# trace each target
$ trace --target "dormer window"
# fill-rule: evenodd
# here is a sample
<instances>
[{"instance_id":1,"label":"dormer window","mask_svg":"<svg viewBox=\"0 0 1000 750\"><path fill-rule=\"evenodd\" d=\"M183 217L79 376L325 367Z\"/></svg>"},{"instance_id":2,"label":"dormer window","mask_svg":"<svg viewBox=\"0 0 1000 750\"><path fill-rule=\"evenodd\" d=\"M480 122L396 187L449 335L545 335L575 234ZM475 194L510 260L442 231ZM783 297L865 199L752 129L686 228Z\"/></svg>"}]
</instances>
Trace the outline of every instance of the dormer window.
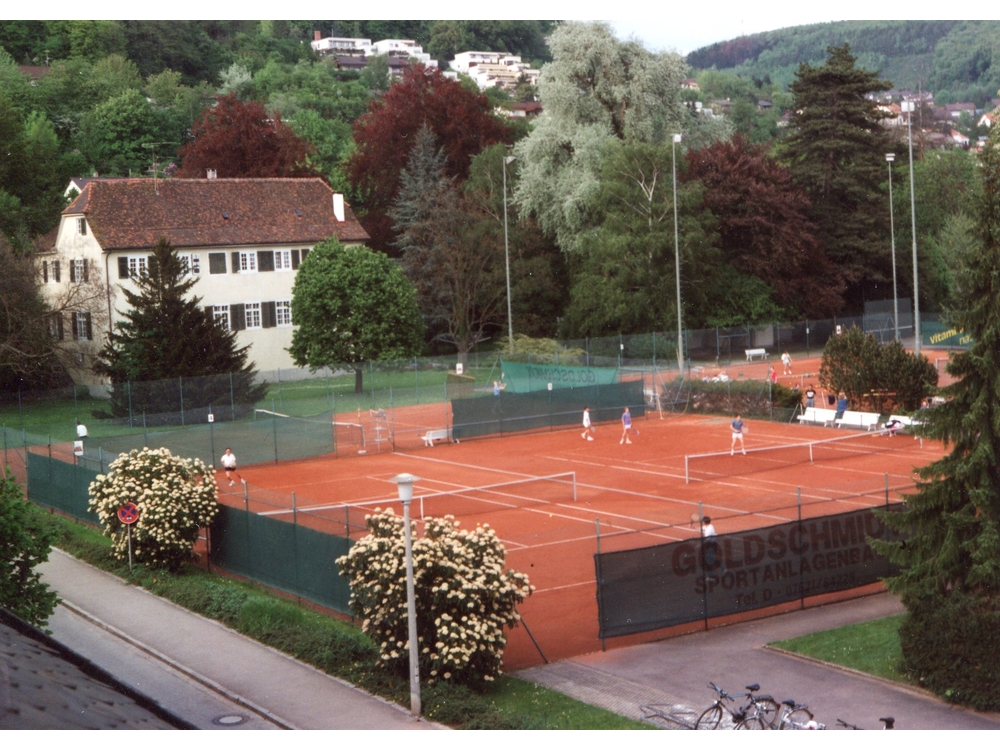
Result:
<instances>
[{"instance_id":1,"label":"dormer window","mask_svg":"<svg viewBox=\"0 0 1000 750\"><path fill-rule=\"evenodd\" d=\"M83 235L87 235L87 224L85 218L78 218L77 220L78 234Z\"/></svg>"}]
</instances>

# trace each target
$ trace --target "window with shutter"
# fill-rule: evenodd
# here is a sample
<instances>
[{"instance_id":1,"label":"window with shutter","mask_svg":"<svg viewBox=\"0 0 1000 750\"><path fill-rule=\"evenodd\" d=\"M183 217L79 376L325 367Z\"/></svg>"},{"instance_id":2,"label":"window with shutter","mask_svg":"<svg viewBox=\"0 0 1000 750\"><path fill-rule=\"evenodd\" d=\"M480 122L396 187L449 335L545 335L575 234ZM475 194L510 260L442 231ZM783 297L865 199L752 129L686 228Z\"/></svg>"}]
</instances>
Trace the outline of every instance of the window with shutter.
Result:
<instances>
[{"instance_id":1,"label":"window with shutter","mask_svg":"<svg viewBox=\"0 0 1000 750\"><path fill-rule=\"evenodd\" d=\"M240 253L237 251L232 251L231 255L232 257L232 273L240 273Z\"/></svg>"},{"instance_id":2,"label":"window with shutter","mask_svg":"<svg viewBox=\"0 0 1000 750\"><path fill-rule=\"evenodd\" d=\"M291 309L290 304L290 300L282 300L275 303L275 315L276 325L280 327L287 327L292 325Z\"/></svg>"},{"instance_id":3,"label":"window with shutter","mask_svg":"<svg viewBox=\"0 0 1000 750\"><path fill-rule=\"evenodd\" d=\"M209 274L224 274L227 272L226 265L226 256L224 252L218 252L214 253L209 253Z\"/></svg>"},{"instance_id":4,"label":"window with shutter","mask_svg":"<svg viewBox=\"0 0 1000 750\"><path fill-rule=\"evenodd\" d=\"M87 235L87 226L86 219L82 218L77 218L78 228L78 233L81 235Z\"/></svg>"},{"instance_id":5,"label":"window with shutter","mask_svg":"<svg viewBox=\"0 0 1000 750\"><path fill-rule=\"evenodd\" d=\"M257 302L245 303L244 307L245 329L258 329L262 328L261 311L261 303Z\"/></svg>"},{"instance_id":6,"label":"window with shutter","mask_svg":"<svg viewBox=\"0 0 1000 750\"><path fill-rule=\"evenodd\" d=\"M301 254L302 262L305 262L306 259L310 251L311 250L307 248L301 250Z\"/></svg>"},{"instance_id":7,"label":"window with shutter","mask_svg":"<svg viewBox=\"0 0 1000 750\"><path fill-rule=\"evenodd\" d=\"M79 311L73 314L73 331L74 339L78 341L92 340L91 313Z\"/></svg>"},{"instance_id":8,"label":"window with shutter","mask_svg":"<svg viewBox=\"0 0 1000 750\"><path fill-rule=\"evenodd\" d=\"M227 331L231 329L230 322L230 316L231 308L227 305L214 305L212 308L214 322L222 328Z\"/></svg>"},{"instance_id":9,"label":"window with shutter","mask_svg":"<svg viewBox=\"0 0 1000 750\"><path fill-rule=\"evenodd\" d=\"M52 265L53 277L55 282L60 282L60 260L53 260Z\"/></svg>"},{"instance_id":10,"label":"window with shutter","mask_svg":"<svg viewBox=\"0 0 1000 750\"><path fill-rule=\"evenodd\" d=\"M270 328L275 327L275 302L271 301L262 303L261 310L263 328Z\"/></svg>"},{"instance_id":11,"label":"window with shutter","mask_svg":"<svg viewBox=\"0 0 1000 750\"><path fill-rule=\"evenodd\" d=\"M258 270L262 272L275 271L275 263L273 251L261 250L257 252L257 262Z\"/></svg>"},{"instance_id":12,"label":"window with shutter","mask_svg":"<svg viewBox=\"0 0 1000 750\"><path fill-rule=\"evenodd\" d=\"M129 267L128 258L125 256L120 256L118 259L118 279L128 278L129 274Z\"/></svg>"},{"instance_id":13,"label":"window with shutter","mask_svg":"<svg viewBox=\"0 0 1000 750\"><path fill-rule=\"evenodd\" d=\"M76 265L75 261L70 261L70 282L75 284L76 280Z\"/></svg>"},{"instance_id":14,"label":"window with shutter","mask_svg":"<svg viewBox=\"0 0 1000 750\"><path fill-rule=\"evenodd\" d=\"M291 265L293 270L297 269L300 264L300 251L297 249L291 249Z\"/></svg>"},{"instance_id":15,"label":"window with shutter","mask_svg":"<svg viewBox=\"0 0 1000 750\"><path fill-rule=\"evenodd\" d=\"M48 261L43 261L42 263L43 279L43 283L48 283L49 279L48 270Z\"/></svg>"},{"instance_id":16,"label":"window with shutter","mask_svg":"<svg viewBox=\"0 0 1000 750\"><path fill-rule=\"evenodd\" d=\"M291 251L287 249L283 249L274 251L274 271L288 271L292 270L292 264Z\"/></svg>"},{"instance_id":17,"label":"window with shutter","mask_svg":"<svg viewBox=\"0 0 1000 750\"><path fill-rule=\"evenodd\" d=\"M230 306L230 320L232 329L238 331L246 329L245 308L244 304L234 304Z\"/></svg>"},{"instance_id":18,"label":"window with shutter","mask_svg":"<svg viewBox=\"0 0 1000 750\"><path fill-rule=\"evenodd\" d=\"M85 318L85 334L87 340L93 340L92 323L92 317L90 312L87 312L84 314Z\"/></svg>"}]
</instances>

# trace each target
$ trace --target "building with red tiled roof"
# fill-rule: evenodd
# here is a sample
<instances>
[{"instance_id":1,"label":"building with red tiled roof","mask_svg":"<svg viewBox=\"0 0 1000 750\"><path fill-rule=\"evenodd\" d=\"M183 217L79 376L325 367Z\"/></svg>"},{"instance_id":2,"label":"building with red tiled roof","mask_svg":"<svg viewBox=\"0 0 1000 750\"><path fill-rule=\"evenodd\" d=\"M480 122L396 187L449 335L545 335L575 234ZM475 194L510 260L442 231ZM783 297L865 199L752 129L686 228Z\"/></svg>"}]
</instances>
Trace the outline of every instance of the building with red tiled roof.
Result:
<instances>
[{"instance_id":1,"label":"building with red tiled roof","mask_svg":"<svg viewBox=\"0 0 1000 750\"><path fill-rule=\"evenodd\" d=\"M297 269L315 244L333 236L346 245L364 244L368 236L345 201L320 178L154 179L145 178L75 179L82 191L63 212L53 245L51 236L38 254L43 287L48 294L64 298L73 285L101 285L107 309L67 313L52 325L53 335L71 340L75 361L65 363L76 383L99 384L91 369L95 356L122 315L123 289L135 290L134 277L146 270L149 253L161 237L168 239L197 281L192 291L212 312L218 324L237 331L237 346L250 346L250 358L261 371L293 367L288 351L292 337L291 293Z\"/></svg>"}]
</instances>

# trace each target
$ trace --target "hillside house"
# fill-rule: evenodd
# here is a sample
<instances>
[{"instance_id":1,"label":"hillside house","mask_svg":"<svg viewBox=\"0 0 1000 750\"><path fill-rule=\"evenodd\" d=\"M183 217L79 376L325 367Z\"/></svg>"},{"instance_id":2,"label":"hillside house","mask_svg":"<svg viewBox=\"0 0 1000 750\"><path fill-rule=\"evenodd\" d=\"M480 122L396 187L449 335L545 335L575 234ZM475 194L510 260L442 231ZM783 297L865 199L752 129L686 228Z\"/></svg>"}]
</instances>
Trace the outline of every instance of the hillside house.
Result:
<instances>
[{"instance_id":1,"label":"hillside house","mask_svg":"<svg viewBox=\"0 0 1000 750\"><path fill-rule=\"evenodd\" d=\"M44 292L54 298L66 293L66 285L100 283L105 289L106 307L96 325L90 312L81 310L53 323L51 334L66 341L71 357L64 363L77 384L96 385L102 381L92 372L93 360L116 323L122 319L123 289L136 290L135 277L145 271L151 249L162 236L172 243L197 282L192 290L223 327L237 331L237 346L250 346L249 357L261 371L294 366L287 350L292 338L291 293L297 269L315 244L333 236L346 245L363 244L368 236L341 195L333 192L321 178L223 179L177 179L119 178L77 181L83 190L63 212L54 243L37 254Z\"/></svg>"}]
</instances>

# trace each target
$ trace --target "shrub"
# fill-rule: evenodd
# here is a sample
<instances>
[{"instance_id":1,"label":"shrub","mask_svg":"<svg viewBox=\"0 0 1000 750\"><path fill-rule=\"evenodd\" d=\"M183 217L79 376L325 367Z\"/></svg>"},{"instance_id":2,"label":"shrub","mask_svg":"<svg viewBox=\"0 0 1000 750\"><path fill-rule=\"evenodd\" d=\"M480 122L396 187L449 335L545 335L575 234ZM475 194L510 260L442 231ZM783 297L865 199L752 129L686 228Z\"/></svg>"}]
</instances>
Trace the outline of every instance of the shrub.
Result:
<instances>
[{"instance_id":1,"label":"shrub","mask_svg":"<svg viewBox=\"0 0 1000 750\"><path fill-rule=\"evenodd\" d=\"M970 706L981 711L1000 711L1000 696L995 688L1000 682L1000 603L995 598L953 589L943 596L939 593L903 596L909 613L904 619L899 632L905 667L917 676L919 683L951 702Z\"/></svg>"},{"instance_id":2,"label":"shrub","mask_svg":"<svg viewBox=\"0 0 1000 750\"><path fill-rule=\"evenodd\" d=\"M881 346L873 334L867 334L852 325L842 335L830 337L824 347L820 372L820 383L831 392L843 391L852 405L859 406L866 405L880 413L889 398L900 407L911 411L917 409L921 400L932 394L937 385L937 370L926 358L907 352L899 341Z\"/></svg>"},{"instance_id":3,"label":"shrub","mask_svg":"<svg viewBox=\"0 0 1000 750\"><path fill-rule=\"evenodd\" d=\"M420 670L432 684L439 680L482 688L501 674L503 649L507 642L503 627L513 627L521 619L514 609L533 590L526 575L504 569L505 550L488 524L469 531L459 529L452 516L426 519L424 538L413 537L413 558ZM405 568L404 521L390 510L367 517L370 533L336 562L351 585L351 608L362 621L362 630L379 645L380 663L387 668L405 673L409 663Z\"/></svg>"},{"instance_id":4,"label":"shrub","mask_svg":"<svg viewBox=\"0 0 1000 750\"><path fill-rule=\"evenodd\" d=\"M145 448L123 455L113 462L107 475L99 474L90 486L90 509L98 515L106 535L114 541L113 554L120 561L128 557L128 536L126 526L118 519L117 511L126 501L138 505L139 516L132 529L132 554L134 559L152 566L179 570L183 563L190 560L200 527L209 525L217 514L216 486L211 471L199 459L186 459L175 456L166 448L154 449Z\"/></svg>"},{"instance_id":5,"label":"shrub","mask_svg":"<svg viewBox=\"0 0 1000 750\"><path fill-rule=\"evenodd\" d=\"M44 514L24 498L21 488L7 469L0 479L0 605L24 620L36 626L43 626L54 611L58 598L40 579L40 573L34 569L38 564L46 561L56 534L46 523Z\"/></svg>"}]
</instances>

